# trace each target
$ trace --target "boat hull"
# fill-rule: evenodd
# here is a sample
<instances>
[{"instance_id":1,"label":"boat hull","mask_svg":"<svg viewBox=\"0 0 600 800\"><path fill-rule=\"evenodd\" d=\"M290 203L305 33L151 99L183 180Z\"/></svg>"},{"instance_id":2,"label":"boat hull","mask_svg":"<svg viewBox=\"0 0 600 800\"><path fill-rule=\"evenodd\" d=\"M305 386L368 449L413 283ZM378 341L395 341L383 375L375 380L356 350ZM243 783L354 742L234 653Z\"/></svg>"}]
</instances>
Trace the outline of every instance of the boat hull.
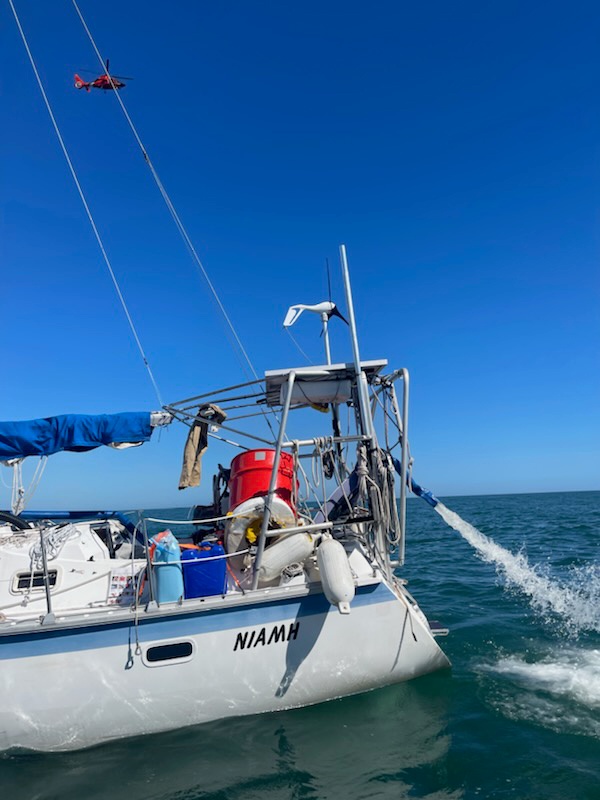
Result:
<instances>
[{"instance_id":1,"label":"boat hull","mask_svg":"<svg viewBox=\"0 0 600 800\"><path fill-rule=\"evenodd\" d=\"M226 608L187 612L184 608L173 613L75 626L41 626L33 630L0 635L0 748L24 747L36 750L57 751L84 748L114 739L168 730L224 718L300 707L406 680L449 666L449 661L438 646L420 610L397 588L382 582L359 587L350 614L340 614L320 592L297 597L267 599Z\"/></svg>"}]
</instances>

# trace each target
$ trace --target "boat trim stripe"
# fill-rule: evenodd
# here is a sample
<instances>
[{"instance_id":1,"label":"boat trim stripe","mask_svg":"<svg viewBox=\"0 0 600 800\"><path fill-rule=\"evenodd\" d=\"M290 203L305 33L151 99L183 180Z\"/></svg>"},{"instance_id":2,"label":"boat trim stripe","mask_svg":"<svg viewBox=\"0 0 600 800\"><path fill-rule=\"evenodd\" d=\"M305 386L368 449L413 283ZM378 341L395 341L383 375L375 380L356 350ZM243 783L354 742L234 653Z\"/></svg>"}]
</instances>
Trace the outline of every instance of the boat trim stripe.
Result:
<instances>
[{"instance_id":1,"label":"boat trim stripe","mask_svg":"<svg viewBox=\"0 0 600 800\"><path fill-rule=\"evenodd\" d=\"M299 598L279 599L247 606L149 618L138 618L137 627L133 618L96 625L61 628L39 628L26 632L0 635L0 660L79 651L122 645L130 645L136 641L147 644L217 632L278 623L288 623L305 617L338 612L320 592ZM385 584L380 583L359 587L351 606L353 610L367 606L391 601L395 597Z\"/></svg>"}]
</instances>

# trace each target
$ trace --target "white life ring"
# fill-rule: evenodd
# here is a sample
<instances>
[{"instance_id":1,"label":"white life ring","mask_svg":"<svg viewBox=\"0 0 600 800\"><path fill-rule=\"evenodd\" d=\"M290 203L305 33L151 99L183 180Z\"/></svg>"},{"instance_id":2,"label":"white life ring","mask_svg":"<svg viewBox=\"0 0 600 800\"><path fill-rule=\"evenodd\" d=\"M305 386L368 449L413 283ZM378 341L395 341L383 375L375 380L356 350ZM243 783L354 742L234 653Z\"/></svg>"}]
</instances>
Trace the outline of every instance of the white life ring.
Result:
<instances>
[{"instance_id":1,"label":"white life ring","mask_svg":"<svg viewBox=\"0 0 600 800\"><path fill-rule=\"evenodd\" d=\"M230 511L231 515L225 522L225 532L224 541L227 554L247 549L249 545L254 543L259 536L264 516L265 502L265 496L248 499ZM293 527L297 524L294 513L287 503L276 495L272 497L270 523L281 528Z\"/></svg>"}]
</instances>

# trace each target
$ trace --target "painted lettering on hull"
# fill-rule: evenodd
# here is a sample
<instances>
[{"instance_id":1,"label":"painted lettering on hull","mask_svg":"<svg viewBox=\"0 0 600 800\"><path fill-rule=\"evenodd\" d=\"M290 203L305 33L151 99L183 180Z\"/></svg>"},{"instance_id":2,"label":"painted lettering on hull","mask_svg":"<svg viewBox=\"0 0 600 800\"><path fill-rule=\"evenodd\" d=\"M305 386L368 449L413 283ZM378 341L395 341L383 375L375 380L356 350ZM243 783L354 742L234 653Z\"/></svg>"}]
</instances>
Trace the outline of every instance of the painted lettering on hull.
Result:
<instances>
[{"instance_id":1,"label":"painted lettering on hull","mask_svg":"<svg viewBox=\"0 0 600 800\"><path fill-rule=\"evenodd\" d=\"M234 651L269 645L284 642L288 642L296 639L298 634L300 622L295 622L288 625L282 624L269 629L263 627L258 630L239 632L238 631L233 649Z\"/></svg>"}]
</instances>

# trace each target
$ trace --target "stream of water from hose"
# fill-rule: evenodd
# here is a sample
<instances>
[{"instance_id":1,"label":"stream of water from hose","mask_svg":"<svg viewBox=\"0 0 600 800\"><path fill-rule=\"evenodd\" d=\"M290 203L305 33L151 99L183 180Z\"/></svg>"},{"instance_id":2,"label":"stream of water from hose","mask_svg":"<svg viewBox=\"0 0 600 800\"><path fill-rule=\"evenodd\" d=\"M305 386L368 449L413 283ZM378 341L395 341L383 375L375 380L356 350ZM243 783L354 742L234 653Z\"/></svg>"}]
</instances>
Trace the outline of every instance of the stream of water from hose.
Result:
<instances>
[{"instance_id":1,"label":"stream of water from hose","mask_svg":"<svg viewBox=\"0 0 600 800\"><path fill-rule=\"evenodd\" d=\"M466 540L483 560L493 564L508 588L516 589L527 597L531 606L543 615L551 612L570 624L576 633L587 631L600 632L600 570L597 564L575 568L571 572L567 582L550 576L542 566L531 566L524 552L513 553L505 549L440 502L434 508L445 522Z\"/></svg>"}]
</instances>

